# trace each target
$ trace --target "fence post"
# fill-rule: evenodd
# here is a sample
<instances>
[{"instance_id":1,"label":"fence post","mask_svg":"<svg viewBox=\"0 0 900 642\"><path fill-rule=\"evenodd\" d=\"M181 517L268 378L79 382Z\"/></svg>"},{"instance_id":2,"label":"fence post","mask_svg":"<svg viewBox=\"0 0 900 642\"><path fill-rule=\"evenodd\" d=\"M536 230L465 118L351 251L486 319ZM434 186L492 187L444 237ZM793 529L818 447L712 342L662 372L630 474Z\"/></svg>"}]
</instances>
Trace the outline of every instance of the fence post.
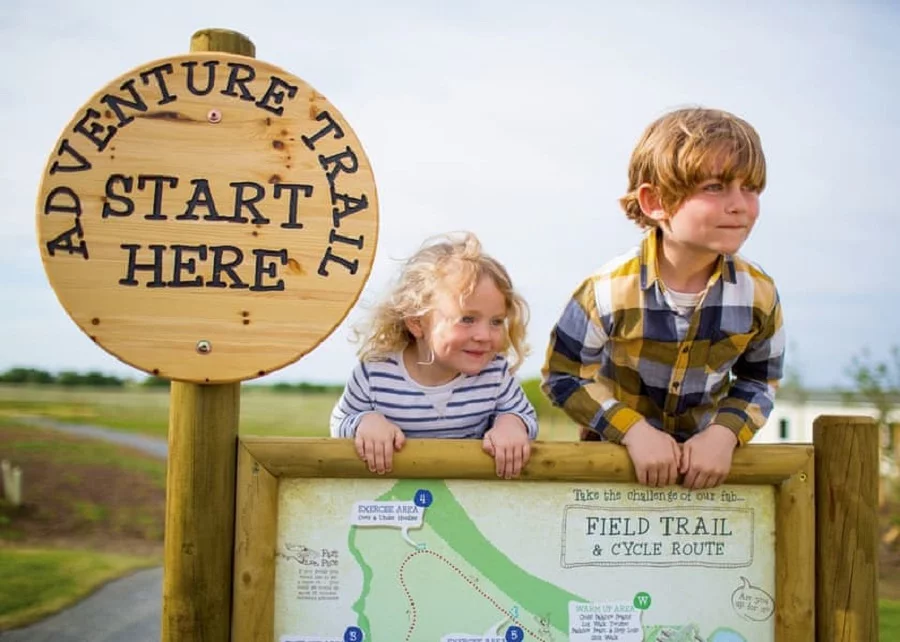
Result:
<instances>
[{"instance_id":1,"label":"fence post","mask_svg":"<svg viewBox=\"0 0 900 642\"><path fill-rule=\"evenodd\" d=\"M820 416L814 422L816 514L816 639L820 642L853 642L878 639L877 585L878 572L877 515L879 478L879 428L874 419L868 417Z\"/></svg>"}]
</instances>

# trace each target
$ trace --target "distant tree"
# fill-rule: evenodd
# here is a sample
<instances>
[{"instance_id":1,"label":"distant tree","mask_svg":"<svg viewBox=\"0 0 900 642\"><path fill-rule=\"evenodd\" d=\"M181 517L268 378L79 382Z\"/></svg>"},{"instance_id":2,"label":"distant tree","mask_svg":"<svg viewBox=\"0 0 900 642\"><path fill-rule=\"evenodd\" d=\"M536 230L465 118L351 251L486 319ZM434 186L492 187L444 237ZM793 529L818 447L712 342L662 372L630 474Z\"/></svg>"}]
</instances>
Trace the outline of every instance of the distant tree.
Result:
<instances>
[{"instance_id":1,"label":"distant tree","mask_svg":"<svg viewBox=\"0 0 900 642\"><path fill-rule=\"evenodd\" d=\"M878 413L877 419L881 424L886 425L890 414L896 408L900 407L900 347L894 345L889 351L889 357L883 361L879 361L873 357L868 349L863 349L860 354L853 357L846 373L855 386L851 394L857 399L866 401L874 405Z\"/></svg>"},{"instance_id":2,"label":"distant tree","mask_svg":"<svg viewBox=\"0 0 900 642\"><path fill-rule=\"evenodd\" d=\"M50 384L55 383L55 377L49 372L32 368L15 367L0 375L0 382L5 383L32 384Z\"/></svg>"},{"instance_id":3,"label":"distant tree","mask_svg":"<svg viewBox=\"0 0 900 642\"><path fill-rule=\"evenodd\" d=\"M158 388L169 387L170 383L168 379L156 376L149 376L142 381L140 385L144 387L153 388Z\"/></svg>"}]
</instances>

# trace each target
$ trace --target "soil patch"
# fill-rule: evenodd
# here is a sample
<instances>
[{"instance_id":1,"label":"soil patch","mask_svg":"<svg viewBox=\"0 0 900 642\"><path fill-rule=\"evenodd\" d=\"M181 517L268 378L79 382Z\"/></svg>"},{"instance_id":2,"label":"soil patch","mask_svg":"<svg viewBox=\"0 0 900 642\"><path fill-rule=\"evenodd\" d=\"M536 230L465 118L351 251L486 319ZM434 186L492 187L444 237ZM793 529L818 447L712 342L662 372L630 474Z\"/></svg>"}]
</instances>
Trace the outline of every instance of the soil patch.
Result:
<instances>
[{"instance_id":1,"label":"soil patch","mask_svg":"<svg viewBox=\"0 0 900 642\"><path fill-rule=\"evenodd\" d=\"M83 548L99 551L147 555L161 554L164 530L165 502L165 462L130 448L60 434L56 432L5 423L0 425L0 459L6 459L22 470L23 505L17 507L0 500L0 545Z\"/></svg>"}]
</instances>

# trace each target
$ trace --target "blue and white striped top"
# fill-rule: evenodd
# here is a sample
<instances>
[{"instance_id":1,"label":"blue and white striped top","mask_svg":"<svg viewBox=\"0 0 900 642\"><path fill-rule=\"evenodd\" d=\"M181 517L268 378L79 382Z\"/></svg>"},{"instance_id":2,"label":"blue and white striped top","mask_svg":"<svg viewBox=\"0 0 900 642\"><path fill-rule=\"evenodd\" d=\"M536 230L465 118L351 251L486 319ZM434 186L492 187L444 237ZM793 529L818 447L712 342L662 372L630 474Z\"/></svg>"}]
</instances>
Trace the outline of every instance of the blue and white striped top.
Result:
<instances>
[{"instance_id":1,"label":"blue and white striped top","mask_svg":"<svg viewBox=\"0 0 900 642\"><path fill-rule=\"evenodd\" d=\"M381 361L359 362L332 412L330 427L332 437L353 438L362 416L375 411L399 427L408 438L482 438L499 414L514 414L524 422L530 439L537 438L538 426L535 410L525 395L517 378L509 372L509 364L504 357L498 356L477 375L460 375L448 383L438 386L424 386L414 381L404 367L401 352Z\"/></svg>"}]
</instances>

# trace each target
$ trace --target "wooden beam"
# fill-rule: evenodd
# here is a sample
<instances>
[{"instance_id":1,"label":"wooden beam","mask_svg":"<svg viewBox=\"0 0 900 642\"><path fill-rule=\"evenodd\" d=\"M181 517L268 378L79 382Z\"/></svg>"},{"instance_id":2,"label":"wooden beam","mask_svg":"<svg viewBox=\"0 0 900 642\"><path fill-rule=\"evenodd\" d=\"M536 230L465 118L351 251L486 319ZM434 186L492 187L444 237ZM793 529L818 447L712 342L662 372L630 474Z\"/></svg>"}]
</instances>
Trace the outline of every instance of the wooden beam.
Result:
<instances>
[{"instance_id":1,"label":"wooden beam","mask_svg":"<svg viewBox=\"0 0 900 642\"><path fill-rule=\"evenodd\" d=\"M879 463L879 431L876 422L869 417L819 416L814 423L816 515L816 640L823 642L853 642L878 639L877 586L877 514Z\"/></svg>"},{"instance_id":2,"label":"wooden beam","mask_svg":"<svg viewBox=\"0 0 900 642\"><path fill-rule=\"evenodd\" d=\"M812 589L815 579L815 550L812 544L815 540L815 468L813 454L809 452L805 463L796 473L776 487L776 512L775 516L776 544L775 548L776 576L775 641L780 642L790 642L794 640L813 640L815 631L815 595Z\"/></svg>"},{"instance_id":3,"label":"wooden beam","mask_svg":"<svg viewBox=\"0 0 900 642\"><path fill-rule=\"evenodd\" d=\"M298 477L375 477L358 458L352 440L272 437L242 437L242 442L255 459L275 476ZM626 450L621 446L597 442L534 442L532 455L522 474L522 480L559 480L613 482L636 482L636 477ZM402 451L395 454L393 470L389 477L400 478L462 479L490 479L496 477L493 460L482 450L480 440L412 440L407 441ZM727 483L778 484L790 478L807 464L813 448L803 445L751 445L737 450Z\"/></svg>"},{"instance_id":4,"label":"wooden beam","mask_svg":"<svg viewBox=\"0 0 900 642\"><path fill-rule=\"evenodd\" d=\"M232 640L236 641L272 640L274 636L274 596L277 523L278 480L256 461L244 446L240 444L238 455L237 505L235 531L235 545Z\"/></svg>"}]
</instances>

